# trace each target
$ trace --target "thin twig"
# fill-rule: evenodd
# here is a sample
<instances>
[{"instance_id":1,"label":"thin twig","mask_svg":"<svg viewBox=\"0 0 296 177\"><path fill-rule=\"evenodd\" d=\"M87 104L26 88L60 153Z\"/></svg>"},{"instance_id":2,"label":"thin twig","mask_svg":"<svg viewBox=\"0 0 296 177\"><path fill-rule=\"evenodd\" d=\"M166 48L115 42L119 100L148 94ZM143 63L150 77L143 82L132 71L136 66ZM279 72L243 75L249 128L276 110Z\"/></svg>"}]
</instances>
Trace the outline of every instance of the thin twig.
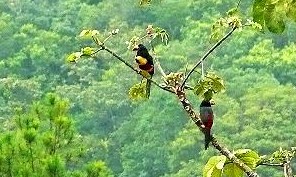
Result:
<instances>
[{"instance_id":1,"label":"thin twig","mask_svg":"<svg viewBox=\"0 0 296 177\"><path fill-rule=\"evenodd\" d=\"M257 164L257 166L261 165L268 166L275 166L282 167L285 165L282 163L271 163L264 162Z\"/></svg>"},{"instance_id":2,"label":"thin twig","mask_svg":"<svg viewBox=\"0 0 296 177\"><path fill-rule=\"evenodd\" d=\"M163 78L166 78L166 75L162 67L161 66L159 61L157 57L156 58L156 53L154 49L154 47L151 41L150 44L154 57L155 65L156 63L157 67L159 70Z\"/></svg>"},{"instance_id":3,"label":"thin twig","mask_svg":"<svg viewBox=\"0 0 296 177\"><path fill-rule=\"evenodd\" d=\"M111 34L110 32L109 36L108 36L104 39L102 43L105 44L105 43L109 38L113 36L112 32Z\"/></svg>"},{"instance_id":4,"label":"thin twig","mask_svg":"<svg viewBox=\"0 0 296 177\"><path fill-rule=\"evenodd\" d=\"M101 49L98 49L91 54L94 55L100 51L104 49L103 48L99 48Z\"/></svg>"},{"instance_id":5,"label":"thin twig","mask_svg":"<svg viewBox=\"0 0 296 177\"><path fill-rule=\"evenodd\" d=\"M235 27L230 31L221 39L208 50L204 55L195 65L190 71L185 78L182 83L181 86L183 88L186 82L189 78L190 76L199 65L214 51L218 46L230 36L231 36L231 34L238 28L236 27Z\"/></svg>"}]
</instances>

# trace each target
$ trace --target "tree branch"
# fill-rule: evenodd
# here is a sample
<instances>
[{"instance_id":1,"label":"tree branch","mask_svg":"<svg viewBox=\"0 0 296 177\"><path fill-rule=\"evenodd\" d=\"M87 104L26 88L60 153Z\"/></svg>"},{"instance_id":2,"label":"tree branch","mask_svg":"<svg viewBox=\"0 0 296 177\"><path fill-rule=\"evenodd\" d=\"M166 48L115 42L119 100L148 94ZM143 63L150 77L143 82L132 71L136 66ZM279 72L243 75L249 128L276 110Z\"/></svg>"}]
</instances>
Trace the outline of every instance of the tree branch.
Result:
<instances>
[{"instance_id":1,"label":"tree branch","mask_svg":"<svg viewBox=\"0 0 296 177\"><path fill-rule=\"evenodd\" d=\"M195 124L201 131L204 135L205 133L205 127L199 116L194 110L192 105L188 99L187 100L186 95L184 91L181 86L177 84L175 90L175 94L176 94L184 109L188 114L191 119ZM213 147L217 149L220 153L224 155L234 163L240 167L249 177L258 177L258 174L255 172L249 167L239 159L225 147L224 147L218 143L218 141L212 135L212 143Z\"/></svg>"},{"instance_id":2,"label":"tree branch","mask_svg":"<svg viewBox=\"0 0 296 177\"><path fill-rule=\"evenodd\" d=\"M288 156L286 159L286 161L283 165L284 169L284 177L293 177L293 174L291 164L291 160Z\"/></svg>"},{"instance_id":3,"label":"tree branch","mask_svg":"<svg viewBox=\"0 0 296 177\"><path fill-rule=\"evenodd\" d=\"M282 163L272 163L262 162L258 164L257 165L257 166L261 165L268 166L275 166L282 167L285 165Z\"/></svg>"},{"instance_id":4,"label":"tree branch","mask_svg":"<svg viewBox=\"0 0 296 177\"><path fill-rule=\"evenodd\" d=\"M183 88L186 82L189 78L190 76L199 65L206 59L207 59L207 58L218 46L222 44L222 42L226 40L237 28L238 27L233 27L231 31L230 31L221 39L208 50L204 55L194 66L186 76L181 85L182 89Z\"/></svg>"}]
</instances>

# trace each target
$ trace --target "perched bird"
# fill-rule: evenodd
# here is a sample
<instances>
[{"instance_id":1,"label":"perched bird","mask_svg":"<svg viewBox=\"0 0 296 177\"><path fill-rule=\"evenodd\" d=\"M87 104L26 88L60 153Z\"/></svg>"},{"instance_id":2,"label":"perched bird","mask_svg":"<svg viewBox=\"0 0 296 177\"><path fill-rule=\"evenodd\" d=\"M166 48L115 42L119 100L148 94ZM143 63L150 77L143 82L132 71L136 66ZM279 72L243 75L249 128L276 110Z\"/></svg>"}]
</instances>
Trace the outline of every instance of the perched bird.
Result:
<instances>
[{"instance_id":1,"label":"perched bird","mask_svg":"<svg viewBox=\"0 0 296 177\"><path fill-rule=\"evenodd\" d=\"M153 59L151 55L149 53L147 49L143 44L139 44L133 48L133 51L137 51L135 59L140 69L147 72L149 74L150 78L151 79L154 73L154 68ZM146 87L146 97L149 98L150 94L151 80L147 80Z\"/></svg>"},{"instance_id":2,"label":"perched bird","mask_svg":"<svg viewBox=\"0 0 296 177\"><path fill-rule=\"evenodd\" d=\"M209 100L205 100L205 99L201 102L200 107L200 117L205 127L205 133L204 131L205 137L205 148L206 150L209 146L209 142L210 143L212 139L211 130L213 123L213 121L214 117L213 112L211 105L215 104Z\"/></svg>"}]
</instances>

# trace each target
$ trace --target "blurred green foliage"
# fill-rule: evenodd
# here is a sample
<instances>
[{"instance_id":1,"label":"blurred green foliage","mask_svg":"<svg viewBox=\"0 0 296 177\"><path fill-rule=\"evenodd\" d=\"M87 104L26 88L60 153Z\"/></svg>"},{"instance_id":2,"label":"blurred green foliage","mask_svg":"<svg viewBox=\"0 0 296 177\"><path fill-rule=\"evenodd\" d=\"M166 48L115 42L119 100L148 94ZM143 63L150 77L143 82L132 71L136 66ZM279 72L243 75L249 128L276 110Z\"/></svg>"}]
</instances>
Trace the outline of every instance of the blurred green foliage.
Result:
<instances>
[{"instance_id":1,"label":"blurred green foliage","mask_svg":"<svg viewBox=\"0 0 296 177\"><path fill-rule=\"evenodd\" d=\"M203 136L189 120L175 98L152 85L150 100L133 101L129 99L129 88L143 79L106 52L101 51L87 59L76 60L83 55L89 56L94 50L90 40L80 38L79 33L86 29L97 30L101 40L112 30L119 29L118 34L104 43L122 56L125 60L134 65L134 53L127 49L127 42L134 36L141 36L149 24L162 27L169 36L168 45L158 44L154 46L157 57L166 73L186 73L212 44L214 40L226 31L214 25L223 17L221 22L225 23L225 13L237 5L237 0L197 0L180 1L174 0L152 1L150 5L139 6L140 1L132 0L102 0L98 1L90 0L46 0L42 1L24 0L1 0L0 5L0 92L0 151L0 176L88 176L97 176L100 170L104 176L139 177L161 176L166 177L185 177L202 176L204 167L211 156L217 155L214 149L203 151ZM253 17L264 29L283 34L277 35L267 32L261 33L251 28L245 28L236 32L212 54L204 64L205 71L212 71L217 75L215 85L224 92L214 96L215 121L213 131L220 141L233 149L253 149L261 155L273 154L280 147L286 149L296 144L296 130L294 125L296 104L295 78L296 30L294 19L294 0L284 14L276 13L282 9L281 1L274 1L271 16L259 10L269 4L254 4L250 1L241 1L239 14L232 13L245 19ZM282 175L281 169L259 166L258 173L264 177L277 177ZM199 68L187 83L194 86L201 77ZM200 101L193 92L188 95L197 109ZM163 81L156 67L155 81ZM78 53L67 58L71 52L83 49ZM146 46L151 49L147 41L143 41ZM58 95L45 94L52 91ZM295 170L296 164L294 160L292 165ZM76 63L64 62L68 59ZM168 35L163 35L164 42ZM15 108L22 107L23 111Z\"/></svg>"}]
</instances>

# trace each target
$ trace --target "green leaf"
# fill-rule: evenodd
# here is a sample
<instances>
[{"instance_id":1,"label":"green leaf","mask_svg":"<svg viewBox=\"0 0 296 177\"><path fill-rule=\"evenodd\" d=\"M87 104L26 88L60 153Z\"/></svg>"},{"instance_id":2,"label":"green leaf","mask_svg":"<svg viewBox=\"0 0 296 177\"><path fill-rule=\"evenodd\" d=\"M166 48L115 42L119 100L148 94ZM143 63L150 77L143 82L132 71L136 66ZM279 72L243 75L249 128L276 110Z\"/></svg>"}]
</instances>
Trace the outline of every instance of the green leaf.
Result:
<instances>
[{"instance_id":1,"label":"green leaf","mask_svg":"<svg viewBox=\"0 0 296 177\"><path fill-rule=\"evenodd\" d=\"M265 22L267 27L270 32L277 33L282 33L285 29L285 24L282 17L281 16L276 9L276 5L273 4L266 6L266 11L269 13L265 15Z\"/></svg>"},{"instance_id":2,"label":"green leaf","mask_svg":"<svg viewBox=\"0 0 296 177\"><path fill-rule=\"evenodd\" d=\"M270 32L277 33L282 33L285 29L285 25L284 20L285 16L289 10L287 7L286 1L272 0L256 0L253 4L253 17L254 21L260 24L263 28L267 27ZM292 10L291 12L291 16L293 14Z\"/></svg>"},{"instance_id":3,"label":"green leaf","mask_svg":"<svg viewBox=\"0 0 296 177\"><path fill-rule=\"evenodd\" d=\"M212 90L209 90L205 92L204 95L204 99L207 100L211 100L214 94Z\"/></svg>"},{"instance_id":4,"label":"green leaf","mask_svg":"<svg viewBox=\"0 0 296 177\"><path fill-rule=\"evenodd\" d=\"M240 149L234 152L235 156L241 160L248 166L252 169L255 169L257 165L257 164L261 159L257 152L253 151L249 149Z\"/></svg>"},{"instance_id":5,"label":"green leaf","mask_svg":"<svg viewBox=\"0 0 296 177\"><path fill-rule=\"evenodd\" d=\"M99 34L99 31L97 30L83 30L80 34L79 36L82 37L86 37L86 38L94 36Z\"/></svg>"},{"instance_id":6,"label":"green leaf","mask_svg":"<svg viewBox=\"0 0 296 177\"><path fill-rule=\"evenodd\" d=\"M80 57L84 54L80 52L75 52L71 54L67 57L67 62L74 62L75 63L79 58L80 60Z\"/></svg>"},{"instance_id":7,"label":"green leaf","mask_svg":"<svg viewBox=\"0 0 296 177\"><path fill-rule=\"evenodd\" d=\"M295 21L296 23L296 1L292 1L289 5L288 3L287 15L286 13L287 17L288 17Z\"/></svg>"},{"instance_id":8,"label":"green leaf","mask_svg":"<svg viewBox=\"0 0 296 177\"><path fill-rule=\"evenodd\" d=\"M95 49L90 47L86 47L81 49L81 53L86 56L90 56L94 53Z\"/></svg>"},{"instance_id":9,"label":"green leaf","mask_svg":"<svg viewBox=\"0 0 296 177\"><path fill-rule=\"evenodd\" d=\"M136 84L132 86L129 90L129 95L130 99L134 100L138 100L141 99L146 98L146 84L145 82L141 82L141 83Z\"/></svg>"},{"instance_id":10,"label":"green leaf","mask_svg":"<svg viewBox=\"0 0 296 177\"><path fill-rule=\"evenodd\" d=\"M203 177L221 177L222 175L222 170L226 160L226 157L222 155L223 156L215 156L211 157L205 166L203 170Z\"/></svg>"},{"instance_id":11,"label":"green leaf","mask_svg":"<svg viewBox=\"0 0 296 177\"><path fill-rule=\"evenodd\" d=\"M208 72L201 80L200 79L194 89L195 94L199 96L202 95L205 99L210 100L213 96L213 94L221 92L225 89L224 83L222 79L223 78L221 78L212 72Z\"/></svg>"},{"instance_id":12,"label":"green leaf","mask_svg":"<svg viewBox=\"0 0 296 177\"><path fill-rule=\"evenodd\" d=\"M244 173L236 164L230 163L225 165L223 170L223 174L228 177L241 177L245 174Z\"/></svg>"},{"instance_id":13,"label":"green leaf","mask_svg":"<svg viewBox=\"0 0 296 177\"><path fill-rule=\"evenodd\" d=\"M265 27L265 21L264 17L265 9L266 0L255 0L253 4L253 20L258 23L263 27Z\"/></svg>"}]
</instances>

